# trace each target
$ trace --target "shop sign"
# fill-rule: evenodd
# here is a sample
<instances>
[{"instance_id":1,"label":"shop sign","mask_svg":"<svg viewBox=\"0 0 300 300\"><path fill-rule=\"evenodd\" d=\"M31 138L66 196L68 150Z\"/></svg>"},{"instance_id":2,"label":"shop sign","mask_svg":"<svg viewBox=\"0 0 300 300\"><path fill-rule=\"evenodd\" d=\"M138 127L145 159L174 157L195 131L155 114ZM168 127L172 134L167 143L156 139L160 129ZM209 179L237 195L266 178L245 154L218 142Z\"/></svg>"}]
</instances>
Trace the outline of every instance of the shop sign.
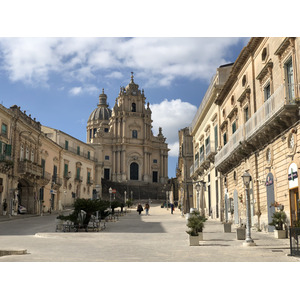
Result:
<instances>
[{"instance_id":1,"label":"shop sign","mask_svg":"<svg viewBox=\"0 0 300 300\"><path fill-rule=\"evenodd\" d=\"M298 187L298 174L297 169L298 171L297 165L294 163L292 163L289 167L288 172L288 176L289 186L290 190L292 188Z\"/></svg>"}]
</instances>

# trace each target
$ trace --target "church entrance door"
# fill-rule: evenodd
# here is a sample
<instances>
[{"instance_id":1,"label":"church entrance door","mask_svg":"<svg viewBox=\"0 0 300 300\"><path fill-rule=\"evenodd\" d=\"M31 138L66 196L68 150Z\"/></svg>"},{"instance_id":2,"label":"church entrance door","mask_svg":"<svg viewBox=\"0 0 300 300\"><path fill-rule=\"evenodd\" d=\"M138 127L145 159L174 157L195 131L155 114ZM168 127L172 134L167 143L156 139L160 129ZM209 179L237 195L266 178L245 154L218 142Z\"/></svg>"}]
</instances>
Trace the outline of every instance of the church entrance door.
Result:
<instances>
[{"instance_id":1,"label":"church entrance door","mask_svg":"<svg viewBox=\"0 0 300 300\"><path fill-rule=\"evenodd\" d=\"M133 162L132 164L131 162L130 169L130 180L138 180L139 167L137 163Z\"/></svg>"}]
</instances>

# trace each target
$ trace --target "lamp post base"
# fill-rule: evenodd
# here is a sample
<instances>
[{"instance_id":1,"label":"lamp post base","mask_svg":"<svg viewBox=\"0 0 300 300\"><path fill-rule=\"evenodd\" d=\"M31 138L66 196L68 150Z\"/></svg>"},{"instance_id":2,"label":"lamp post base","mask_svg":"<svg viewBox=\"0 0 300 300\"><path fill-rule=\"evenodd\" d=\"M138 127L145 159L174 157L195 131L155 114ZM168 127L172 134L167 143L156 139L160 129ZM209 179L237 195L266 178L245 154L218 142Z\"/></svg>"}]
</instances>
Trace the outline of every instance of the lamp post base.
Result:
<instances>
[{"instance_id":1,"label":"lamp post base","mask_svg":"<svg viewBox=\"0 0 300 300\"><path fill-rule=\"evenodd\" d=\"M245 241L243 244L244 247L252 246L256 246L256 243L253 242L253 240L249 241Z\"/></svg>"}]
</instances>

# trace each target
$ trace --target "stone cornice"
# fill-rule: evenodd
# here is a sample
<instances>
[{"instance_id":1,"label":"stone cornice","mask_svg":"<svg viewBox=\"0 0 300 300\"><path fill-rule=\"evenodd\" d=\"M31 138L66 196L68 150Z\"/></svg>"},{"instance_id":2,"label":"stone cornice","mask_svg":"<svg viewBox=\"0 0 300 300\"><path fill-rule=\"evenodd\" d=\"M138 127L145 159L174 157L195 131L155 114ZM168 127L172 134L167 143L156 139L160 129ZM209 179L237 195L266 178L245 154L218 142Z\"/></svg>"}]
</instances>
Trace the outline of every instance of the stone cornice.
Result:
<instances>
[{"instance_id":1,"label":"stone cornice","mask_svg":"<svg viewBox=\"0 0 300 300\"><path fill-rule=\"evenodd\" d=\"M267 63L266 64L258 75L257 75L256 79L260 81L262 81L262 80L266 75L267 74L269 73L269 70L273 68L273 63L271 60Z\"/></svg>"},{"instance_id":2,"label":"stone cornice","mask_svg":"<svg viewBox=\"0 0 300 300\"><path fill-rule=\"evenodd\" d=\"M233 66L229 77L225 83L225 84L215 101L215 104L220 105L221 105L230 91L232 87L235 83L237 79L237 77L239 73L247 61L247 60L251 55L257 48L264 38L262 37L252 37L246 47L243 48L240 54L236 60Z\"/></svg>"},{"instance_id":3,"label":"stone cornice","mask_svg":"<svg viewBox=\"0 0 300 300\"><path fill-rule=\"evenodd\" d=\"M243 100L248 96L246 95L251 93L251 90L248 86L243 92L239 98L238 97L237 102L242 103L243 101Z\"/></svg>"},{"instance_id":4,"label":"stone cornice","mask_svg":"<svg viewBox=\"0 0 300 300\"><path fill-rule=\"evenodd\" d=\"M277 49L274 54L280 56L284 53L285 50L289 47L290 43L291 40L296 38L292 37L294 38L288 37L284 39L284 40Z\"/></svg>"}]
</instances>

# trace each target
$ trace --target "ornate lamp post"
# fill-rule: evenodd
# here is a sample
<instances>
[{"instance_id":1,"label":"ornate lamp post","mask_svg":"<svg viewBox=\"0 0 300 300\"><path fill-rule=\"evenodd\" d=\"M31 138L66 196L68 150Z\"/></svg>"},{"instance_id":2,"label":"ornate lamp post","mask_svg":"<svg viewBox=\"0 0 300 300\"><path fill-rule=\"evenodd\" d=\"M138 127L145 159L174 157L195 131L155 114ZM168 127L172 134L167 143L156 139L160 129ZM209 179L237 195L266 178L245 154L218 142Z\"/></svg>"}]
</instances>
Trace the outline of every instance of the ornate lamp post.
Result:
<instances>
[{"instance_id":1,"label":"ornate lamp post","mask_svg":"<svg viewBox=\"0 0 300 300\"><path fill-rule=\"evenodd\" d=\"M200 204L199 206L200 202L199 204L200 199L199 198L199 194L201 186L200 187L199 181L196 185L197 197L197 210L199 211Z\"/></svg>"},{"instance_id":2,"label":"ornate lamp post","mask_svg":"<svg viewBox=\"0 0 300 300\"><path fill-rule=\"evenodd\" d=\"M111 208L111 202L112 192L112 188L110 186L109 190L110 198L110 210Z\"/></svg>"},{"instance_id":3,"label":"ornate lamp post","mask_svg":"<svg viewBox=\"0 0 300 300\"><path fill-rule=\"evenodd\" d=\"M250 205L249 186L251 178L250 174L247 172L245 172L242 177L243 178L243 182L245 186L246 198L246 220L247 218L246 225L246 238L244 244L243 242L243 246L254 246L256 245L252 239L251 236L251 224L250 209Z\"/></svg>"}]
</instances>

